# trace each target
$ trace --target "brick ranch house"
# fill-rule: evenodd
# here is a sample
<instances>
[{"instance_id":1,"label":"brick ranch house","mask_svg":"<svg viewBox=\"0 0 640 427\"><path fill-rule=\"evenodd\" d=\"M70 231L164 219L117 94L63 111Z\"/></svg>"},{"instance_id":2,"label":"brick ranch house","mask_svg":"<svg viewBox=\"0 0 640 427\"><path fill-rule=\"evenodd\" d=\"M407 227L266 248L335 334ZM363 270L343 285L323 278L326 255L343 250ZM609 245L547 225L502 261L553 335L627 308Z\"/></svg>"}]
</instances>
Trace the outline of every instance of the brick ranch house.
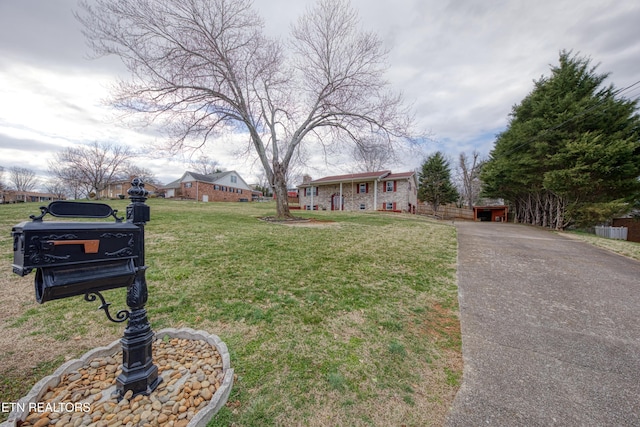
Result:
<instances>
[{"instance_id":1,"label":"brick ranch house","mask_svg":"<svg viewBox=\"0 0 640 427\"><path fill-rule=\"evenodd\" d=\"M230 202L251 201L253 191L240 176L237 172L233 171L220 172L207 175L187 171L177 180L163 187L166 198L182 198L196 200L206 202L218 202L225 201Z\"/></svg>"},{"instance_id":2,"label":"brick ranch house","mask_svg":"<svg viewBox=\"0 0 640 427\"><path fill-rule=\"evenodd\" d=\"M58 195L50 193L31 192L11 190L0 191L0 204L11 203L34 202L45 202L50 201L65 200L65 197Z\"/></svg>"},{"instance_id":3,"label":"brick ranch house","mask_svg":"<svg viewBox=\"0 0 640 427\"><path fill-rule=\"evenodd\" d=\"M306 176L302 184L298 186L300 205L305 210L318 210L371 211L377 210L415 213L417 204L417 178L415 172L392 173L388 170L383 171L331 176L315 180L310 177Z\"/></svg>"},{"instance_id":4,"label":"brick ranch house","mask_svg":"<svg viewBox=\"0 0 640 427\"><path fill-rule=\"evenodd\" d=\"M132 176L130 179L126 180L116 181L107 185L107 187L99 192L98 191L97 197L100 199L109 198L107 199L122 198L128 198L128 191L131 187L131 182L133 178ZM159 185L153 184L154 183L144 182L144 188L148 191L150 195L158 194L159 189Z\"/></svg>"}]
</instances>

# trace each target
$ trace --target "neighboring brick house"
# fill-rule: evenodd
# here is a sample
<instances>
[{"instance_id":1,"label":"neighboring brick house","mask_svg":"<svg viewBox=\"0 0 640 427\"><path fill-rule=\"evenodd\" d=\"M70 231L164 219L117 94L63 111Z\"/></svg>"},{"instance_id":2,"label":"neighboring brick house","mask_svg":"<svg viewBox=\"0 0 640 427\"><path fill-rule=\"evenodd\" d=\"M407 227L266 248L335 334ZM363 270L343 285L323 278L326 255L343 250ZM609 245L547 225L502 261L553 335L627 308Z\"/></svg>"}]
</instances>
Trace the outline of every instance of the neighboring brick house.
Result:
<instances>
[{"instance_id":1,"label":"neighboring brick house","mask_svg":"<svg viewBox=\"0 0 640 427\"><path fill-rule=\"evenodd\" d=\"M124 198L128 198L128 191L131 187L132 178L127 180L116 181L110 184L108 184L106 188L100 191L97 195L99 199L109 198L107 199ZM149 191L149 195L157 194L160 186L149 182L144 182L144 188Z\"/></svg>"},{"instance_id":2,"label":"neighboring brick house","mask_svg":"<svg viewBox=\"0 0 640 427\"><path fill-rule=\"evenodd\" d=\"M49 193L31 192L11 190L0 191L0 204L11 203L34 202L42 202L51 201L64 200L65 198L55 194Z\"/></svg>"},{"instance_id":3,"label":"neighboring brick house","mask_svg":"<svg viewBox=\"0 0 640 427\"><path fill-rule=\"evenodd\" d=\"M301 209L309 210L314 209L356 211L372 211L377 210L414 213L417 205L417 178L415 172L392 173L388 170L383 171L331 176L313 180L307 176L302 184L298 186Z\"/></svg>"},{"instance_id":4,"label":"neighboring brick house","mask_svg":"<svg viewBox=\"0 0 640 427\"><path fill-rule=\"evenodd\" d=\"M163 187L166 199L171 197L190 199L207 202L230 201L228 202L251 201L253 191L240 176L237 172L233 171L220 172L206 175L187 171L181 178Z\"/></svg>"}]
</instances>

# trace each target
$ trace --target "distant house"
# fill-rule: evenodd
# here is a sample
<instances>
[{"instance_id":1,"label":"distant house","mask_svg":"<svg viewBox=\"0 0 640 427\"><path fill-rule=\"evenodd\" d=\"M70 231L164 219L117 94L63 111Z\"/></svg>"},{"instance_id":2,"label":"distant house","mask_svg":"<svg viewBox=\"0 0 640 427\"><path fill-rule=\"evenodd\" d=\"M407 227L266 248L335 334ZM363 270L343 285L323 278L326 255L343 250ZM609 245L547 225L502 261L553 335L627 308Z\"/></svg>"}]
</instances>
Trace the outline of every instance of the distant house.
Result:
<instances>
[{"instance_id":1,"label":"distant house","mask_svg":"<svg viewBox=\"0 0 640 427\"><path fill-rule=\"evenodd\" d=\"M131 183L132 179L126 180L116 181L110 184L108 184L106 188L97 193L97 197L101 199L106 199L125 198L129 197L127 192L131 187ZM158 194L160 186L149 182L144 182L144 188L148 191L150 195Z\"/></svg>"},{"instance_id":2,"label":"distant house","mask_svg":"<svg viewBox=\"0 0 640 427\"><path fill-rule=\"evenodd\" d=\"M64 200L64 197L55 194L49 193L32 192L22 191L9 190L0 191L0 204L9 203L36 202L44 202L51 201Z\"/></svg>"},{"instance_id":3,"label":"distant house","mask_svg":"<svg viewBox=\"0 0 640 427\"><path fill-rule=\"evenodd\" d=\"M161 189L165 191L165 198L178 198L189 199L207 202L214 202L227 201L231 202L246 201L252 200L253 192L252 188L244 181L236 171L228 171L215 173L206 175L187 171L179 179L168 184Z\"/></svg>"},{"instance_id":4,"label":"distant house","mask_svg":"<svg viewBox=\"0 0 640 427\"><path fill-rule=\"evenodd\" d=\"M315 180L306 176L302 184L298 186L300 206L307 211L313 209L355 211L373 211L377 210L415 213L417 203L417 178L415 172L392 173L388 170L375 172L330 176Z\"/></svg>"}]
</instances>

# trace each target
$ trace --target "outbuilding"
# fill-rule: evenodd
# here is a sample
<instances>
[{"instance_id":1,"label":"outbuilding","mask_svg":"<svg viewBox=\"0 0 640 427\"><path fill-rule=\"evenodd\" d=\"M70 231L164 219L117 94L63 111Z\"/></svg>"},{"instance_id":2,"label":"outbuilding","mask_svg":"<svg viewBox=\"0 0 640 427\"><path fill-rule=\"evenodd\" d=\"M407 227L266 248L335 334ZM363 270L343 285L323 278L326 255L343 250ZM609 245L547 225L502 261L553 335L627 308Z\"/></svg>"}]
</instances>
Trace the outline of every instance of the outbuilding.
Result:
<instances>
[{"instance_id":1,"label":"outbuilding","mask_svg":"<svg viewBox=\"0 0 640 427\"><path fill-rule=\"evenodd\" d=\"M503 222L507 221L508 210L508 206L504 205L497 206L473 206L474 214L474 221L480 221Z\"/></svg>"}]
</instances>

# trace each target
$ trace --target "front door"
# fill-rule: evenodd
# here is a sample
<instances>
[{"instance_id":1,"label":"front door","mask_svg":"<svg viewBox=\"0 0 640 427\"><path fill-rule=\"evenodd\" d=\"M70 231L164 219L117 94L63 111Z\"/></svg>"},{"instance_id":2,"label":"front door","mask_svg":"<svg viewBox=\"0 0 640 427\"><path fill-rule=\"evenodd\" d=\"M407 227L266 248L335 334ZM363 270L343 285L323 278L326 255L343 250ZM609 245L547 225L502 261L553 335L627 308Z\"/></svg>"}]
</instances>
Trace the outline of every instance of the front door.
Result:
<instances>
[{"instance_id":1,"label":"front door","mask_svg":"<svg viewBox=\"0 0 640 427\"><path fill-rule=\"evenodd\" d=\"M340 194L334 194L332 197L331 206L331 210L344 210L344 197L341 197Z\"/></svg>"}]
</instances>

